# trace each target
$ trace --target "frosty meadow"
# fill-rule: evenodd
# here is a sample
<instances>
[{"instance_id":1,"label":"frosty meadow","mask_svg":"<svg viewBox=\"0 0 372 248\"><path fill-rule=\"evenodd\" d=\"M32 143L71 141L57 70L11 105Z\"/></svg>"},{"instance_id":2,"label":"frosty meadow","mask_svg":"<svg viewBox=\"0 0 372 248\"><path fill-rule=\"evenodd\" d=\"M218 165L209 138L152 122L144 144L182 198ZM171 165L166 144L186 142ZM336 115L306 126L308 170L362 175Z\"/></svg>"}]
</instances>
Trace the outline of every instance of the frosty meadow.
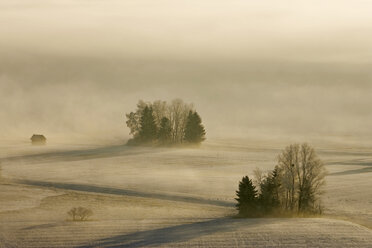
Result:
<instances>
[{"instance_id":1,"label":"frosty meadow","mask_svg":"<svg viewBox=\"0 0 372 248\"><path fill-rule=\"evenodd\" d=\"M372 247L372 113L372 2L364 0L299 0L295 1L221 0L120 0L0 0L0 248L137 247Z\"/></svg>"}]
</instances>

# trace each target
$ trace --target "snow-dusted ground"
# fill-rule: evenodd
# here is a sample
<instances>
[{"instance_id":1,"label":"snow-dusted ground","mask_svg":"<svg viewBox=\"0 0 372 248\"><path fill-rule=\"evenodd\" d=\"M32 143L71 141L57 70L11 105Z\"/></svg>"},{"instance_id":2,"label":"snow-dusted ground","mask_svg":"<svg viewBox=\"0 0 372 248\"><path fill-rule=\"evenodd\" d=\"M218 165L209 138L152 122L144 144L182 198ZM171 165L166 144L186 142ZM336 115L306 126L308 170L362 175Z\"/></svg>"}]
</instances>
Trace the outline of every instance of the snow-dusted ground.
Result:
<instances>
[{"instance_id":1,"label":"snow-dusted ground","mask_svg":"<svg viewBox=\"0 0 372 248\"><path fill-rule=\"evenodd\" d=\"M276 157L282 148L278 146L217 143L207 143L199 149L189 149L138 148L119 145L106 146L49 144L45 146L33 146L21 144L0 144L0 153L3 178L0 188L1 203L0 212L0 247L62 247L87 246L104 247L183 246L218 247L300 246L307 247L370 247L372 240L372 224L372 163L372 153L367 149L336 147L316 147L329 172L324 200L326 210L324 219L234 219L228 217L235 214L234 205L235 190L242 175L251 175L254 168L271 169L275 166ZM66 220L68 210L76 205L91 208L94 213L91 221L77 223Z\"/></svg>"}]
</instances>

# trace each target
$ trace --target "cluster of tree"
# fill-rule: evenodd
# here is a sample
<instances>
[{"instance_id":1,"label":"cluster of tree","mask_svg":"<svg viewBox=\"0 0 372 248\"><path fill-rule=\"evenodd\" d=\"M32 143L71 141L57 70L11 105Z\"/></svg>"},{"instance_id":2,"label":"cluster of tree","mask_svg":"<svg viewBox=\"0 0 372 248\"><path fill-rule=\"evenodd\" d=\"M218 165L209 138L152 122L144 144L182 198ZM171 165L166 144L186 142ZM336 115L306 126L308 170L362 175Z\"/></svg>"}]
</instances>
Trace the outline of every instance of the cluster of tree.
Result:
<instances>
[{"instance_id":1,"label":"cluster of tree","mask_svg":"<svg viewBox=\"0 0 372 248\"><path fill-rule=\"evenodd\" d=\"M169 103L159 100L152 102L145 102L141 100L138 102L136 111L125 115L127 119L126 123L130 130L130 134L134 136L129 142L129 144L155 144L166 145L186 143L198 144L205 140L205 135L206 133L199 114L195 111L193 105L184 103L181 99L176 99Z\"/></svg>"},{"instance_id":2,"label":"cluster of tree","mask_svg":"<svg viewBox=\"0 0 372 248\"><path fill-rule=\"evenodd\" d=\"M66 213L71 217L71 219L74 221L84 221L88 219L89 217L93 215L93 214L92 210L82 207L75 207L71 209Z\"/></svg>"},{"instance_id":3,"label":"cluster of tree","mask_svg":"<svg viewBox=\"0 0 372 248\"><path fill-rule=\"evenodd\" d=\"M323 192L323 187L325 183L325 179L326 171L322 162L317 156L313 148L306 143L302 144L293 144L285 148L278 157L278 164L272 171L265 173L257 169L255 172L255 179L254 181L246 175L239 184L239 188L237 192L237 207L240 216L250 217L270 215L293 214L302 214L306 213L317 214L321 214L322 209L320 196Z\"/></svg>"}]
</instances>

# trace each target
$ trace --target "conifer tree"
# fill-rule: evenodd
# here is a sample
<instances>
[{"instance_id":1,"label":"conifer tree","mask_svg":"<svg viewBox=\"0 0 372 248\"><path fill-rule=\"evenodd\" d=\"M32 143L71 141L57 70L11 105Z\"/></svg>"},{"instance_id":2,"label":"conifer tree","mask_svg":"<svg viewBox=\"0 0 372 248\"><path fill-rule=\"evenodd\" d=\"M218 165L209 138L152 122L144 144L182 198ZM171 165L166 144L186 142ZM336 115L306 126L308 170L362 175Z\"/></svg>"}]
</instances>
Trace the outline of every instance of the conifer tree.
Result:
<instances>
[{"instance_id":1,"label":"conifer tree","mask_svg":"<svg viewBox=\"0 0 372 248\"><path fill-rule=\"evenodd\" d=\"M280 182L278 170L278 167L275 167L275 168L263 181L260 186L261 192L258 198L261 211L264 212L269 213L276 209L280 206L279 197L279 192Z\"/></svg>"},{"instance_id":2,"label":"conifer tree","mask_svg":"<svg viewBox=\"0 0 372 248\"><path fill-rule=\"evenodd\" d=\"M166 117L164 117L161 119L160 126L158 134L158 137L159 143L164 145L170 143L171 139L171 133L172 131L171 124L170 120Z\"/></svg>"},{"instance_id":3,"label":"conifer tree","mask_svg":"<svg viewBox=\"0 0 372 248\"><path fill-rule=\"evenodd\" d=\"M246 176L241 179L243 180L239 182L239 188L237 192L236 190L237 198L234 199L236 199L238 203L237 202L236 206L239 211L239 214L243 216L252 216L256 215L257 211L257 191L251 179L250 180L248 176Z\"/></svg>"},{"instance_id":4,"label":"conifer tree","mask_svg":"<svg viewBox=\"0 0 372 248\"><path fill-rule=\"evenodd\" d=\"M185 130L184 139L186 142L193 143L200 143L205 140L205 134L206 134L203 124L202 126L202 121L199 115L196 111L194 112L190 111L188 116L187 119Z\"/></svg>"},{"instance_id":5,"label":"conifer tree","mask_svg":"<svg viewBox=\"0 0 372 248\"><path fill-rule=\"evenodd\" d=\"M184 103L181 99L176 99L169 103L158 100L153 102L153 103L140 100L137 105L137 109L136 110L126 114L126 123L133 138L128 141L128 145L138 145L155 141L154 144L170 144L189 143L197 144L205 140L205 130L200 117L194 110L193 105ZM168 135L170 129L170 138L168 141ZM164 122L162 124L162 118Z\"/></svg>"},{"instance_id":6,"label":"conifer tree","mask_svg":"<svg viewBox=\"0 0 372 248\"><path fill-rule=\"evenodd\" d=\"M140 122L139 139L144 142L151 142L156 139L157 133L157 129L153 114L153 111L151 107L146 106L143 110L142 113L140 120Z\"/></svg>"}]
</instances>

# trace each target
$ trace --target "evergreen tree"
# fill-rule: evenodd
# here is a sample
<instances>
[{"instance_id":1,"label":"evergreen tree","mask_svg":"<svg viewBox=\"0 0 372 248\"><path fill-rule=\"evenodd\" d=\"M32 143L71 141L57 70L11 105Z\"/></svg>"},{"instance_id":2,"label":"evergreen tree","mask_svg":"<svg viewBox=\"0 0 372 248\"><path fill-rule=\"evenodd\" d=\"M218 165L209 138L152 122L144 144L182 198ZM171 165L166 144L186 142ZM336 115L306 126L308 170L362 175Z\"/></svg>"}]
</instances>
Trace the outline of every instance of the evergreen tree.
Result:
<instances>
[{"instance_id":1,"label":"evergreen tree","mask_svg":"<svg viewBox=\"0 0 372 248\"><path fill-rule=\"evenodd\" d=\"M143 110L142 113L140 120L140 122L139 139L144 142L151 142L156 139L157 133L157 129L153 114L153 111L151 107L146 106Z\"/></svg>"},{"instance_id":2,"label":"evergreen tree","mask_svg":"<svg viewBox=\"0 0 372 248\"><path fill-rule=\"evenodd\" d=\"M158 134L158 139L161 144L169 144L171 140L171 133L172 131L171 124L170 120L166 117L164 117L161 119L160 126Z\"/></svg>"},{"instance_id":3,"label":"evergreen tree","mask_svg":"<svg viewBox=\"0 0 372 248\"><path fill-rule=\"evenodd\" d=\"M253 184L252 180L247 176L246 176L241 179L243 180L239 182L239 188L237 192L236 190L237 198L234 199L236 199L238 203L237 202L236 206L239 211L239 214L243 216L255 216L257 212L257 192L256 188Z\"/></svg>"},{"instance_id":4,"label":"evergreen tree","mask_svg":"<svg viewBox=\"0 0 372 248\"><path fill-rule=\"evenodd\" d=\"M279 197L279 189L280 185L279 178L278 167L275 167L275 168L261 184L261 186L260 184L261 192L258 198L259 202L260 210L265 213L269 213L276 209L280 206Z\"/></svg>"},{"instance_id":5,"label":"evergreen tree","mask_svg":"<svg viewBox=\"0 0 372 248\"><path fill-rule=\"evenodd\" d=\"M205 135L206 133L203 125L202 125L200 116L195 112L192 104L187 104L178 98L169 103L162 101L146 102L141 100L138 102L136 110L126 114L126 123L133 138L128 141L128 145L138 145L151 142L157 140L159 144L165 144L192 143L197 144L205 140ZM170 131L170 139L168 140L169 129ZM162 118L167 117L166 120Z\"/></svg>"},{"instance_id":6,"label":"evergreen tree","mask_svg":"<svg viewBox=\"0 0 372 248\"><path fill-rule=\"evenodd\" d=\"M190 111L188 116L187 119L185 130L184 139L186 142L193 143L200 143L205 140L205 134L206 134L203 124L202 126L202 121L199 115L196 111L194 112Z\"/></svg>"}]
</instances>

